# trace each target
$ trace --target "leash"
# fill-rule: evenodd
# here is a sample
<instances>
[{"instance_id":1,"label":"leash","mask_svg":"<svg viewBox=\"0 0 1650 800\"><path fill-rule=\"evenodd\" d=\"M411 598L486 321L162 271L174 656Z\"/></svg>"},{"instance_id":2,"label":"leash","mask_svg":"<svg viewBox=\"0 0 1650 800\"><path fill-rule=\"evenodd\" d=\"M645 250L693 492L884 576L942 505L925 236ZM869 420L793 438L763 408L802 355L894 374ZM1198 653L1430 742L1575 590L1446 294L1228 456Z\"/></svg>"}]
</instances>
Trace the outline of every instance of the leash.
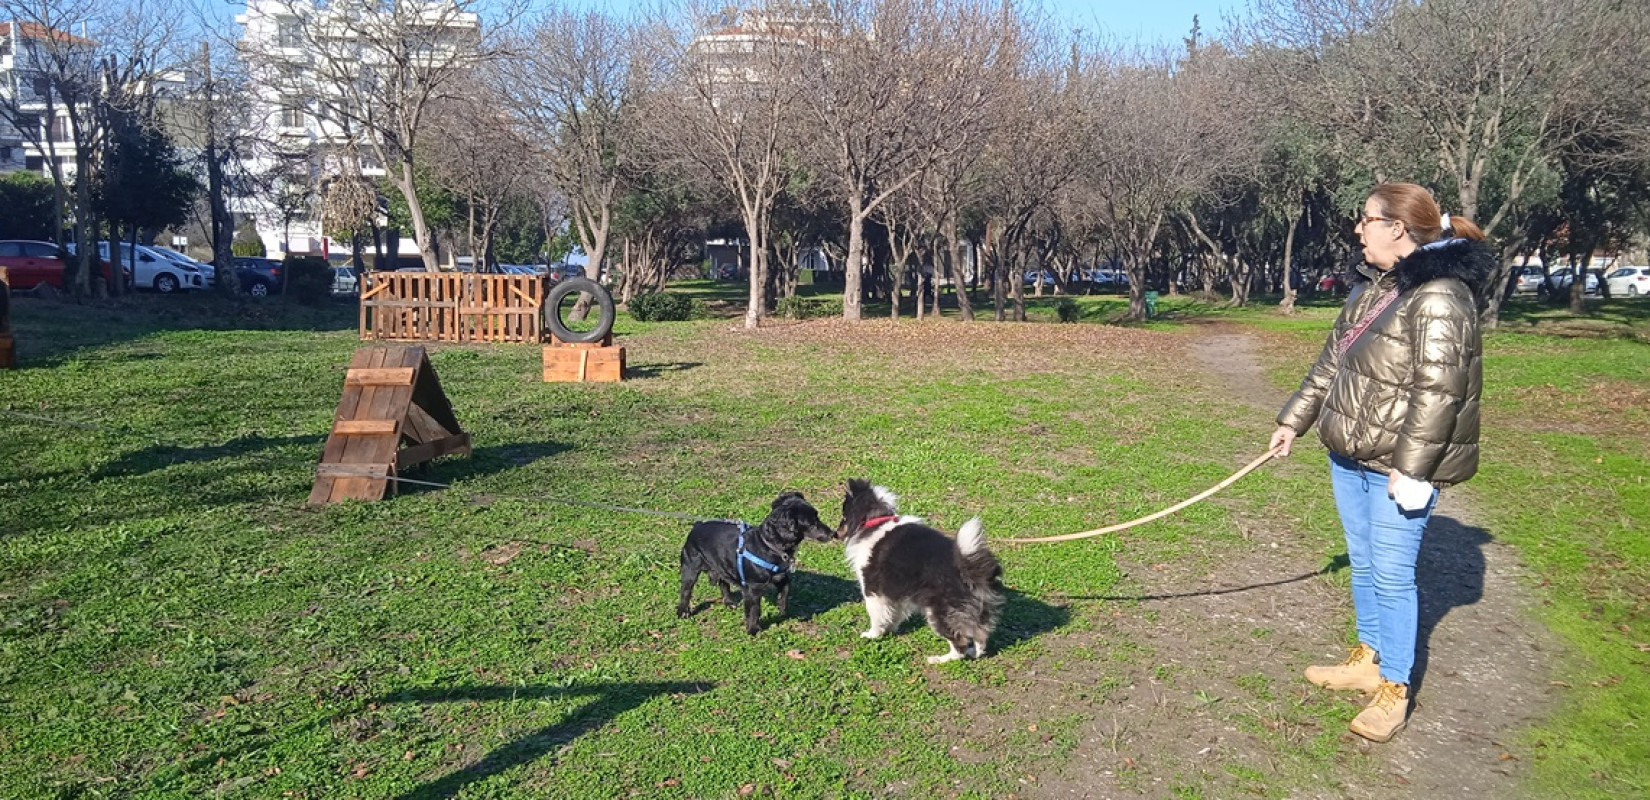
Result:
<instances>
[{"instance_id":1,"label":"leash","mask_svg":"<svg viewBox=\"0 0 1650 800\"><path fill-rule=\"evenodd\" d=\"M991 543L1023 544L1064 542L1094 537L1121 531L1151 522L1179 511L1219 492L1275 457L1281 448L1274 448L1255 459L1216 485L1192 497L1163 510L1128 522L1083 532L1047 537L1012 539L993 539Z\"/></svg>"}]
</instances>

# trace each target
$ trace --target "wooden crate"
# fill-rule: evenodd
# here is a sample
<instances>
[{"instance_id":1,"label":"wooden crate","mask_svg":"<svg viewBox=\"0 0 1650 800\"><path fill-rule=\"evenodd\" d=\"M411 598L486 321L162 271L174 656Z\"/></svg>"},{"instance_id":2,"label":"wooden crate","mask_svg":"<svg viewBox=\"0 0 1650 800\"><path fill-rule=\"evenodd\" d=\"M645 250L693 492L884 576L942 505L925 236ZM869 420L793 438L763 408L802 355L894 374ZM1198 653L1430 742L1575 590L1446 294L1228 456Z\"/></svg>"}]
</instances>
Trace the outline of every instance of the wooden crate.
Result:
<instances>
[{"instance_id":1,"label":"wooden crate","mask_svg":"<svg viewBox=\"0 0 1650 800\"><path fill-rule=\"evenodd\" d=\"M447 454L468 455L471 451L470 436L462 431L422 346L392 346L358 348L346 373L342 397L329 438L326 442L309 501L314 506L347 499L380 500L393 488L391 478L416 465Z\"/></svg>"},{"instance_id":2,"label":"wooden crate","mask_svg":"<svg viewBox=\"0 0 1650 800\"><path fill-rule=\"evenodd\" d=\"M618 382L623 380L625 369L625 347L613 345L611 334L600 342L588 343L575 343L559 342L552 334L551 343L543 347L543 382Z\"/></svg>"}]
</instances>

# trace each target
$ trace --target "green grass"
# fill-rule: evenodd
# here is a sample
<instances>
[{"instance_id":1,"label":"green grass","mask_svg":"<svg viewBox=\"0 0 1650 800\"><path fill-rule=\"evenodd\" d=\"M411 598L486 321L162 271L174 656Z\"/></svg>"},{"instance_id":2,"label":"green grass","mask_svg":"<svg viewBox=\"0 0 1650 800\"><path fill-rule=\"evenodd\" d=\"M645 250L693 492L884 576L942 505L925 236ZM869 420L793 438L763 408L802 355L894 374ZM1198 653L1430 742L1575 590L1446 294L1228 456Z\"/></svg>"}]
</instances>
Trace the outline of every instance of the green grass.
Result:
<instances>
[{"instance_id":1,"label":"green grass","mask_svg":"<svg viewBox=\"0 0 1650 800\"><path fill-rule=\"evenodd\" d=\"M17 303L24 370L1 374L0 523L0 789L0 796L723 797L1008 796L1024 775L1062 770L1089 715L1115 684L1057 687L1058 712L1006 702L978 718L977 691L1025 690L1029 674L1097 660L1151 670L1152 655L1126 639L1090 640L1120 579L1116 539L1076 548L1000 548L1012 594L990 660L928 668L921 659L944 648L921 626L868 643L857 588L837 548L807 544L790 615L747 637L735 612L712 605L686 621L673 615L682 522L558 502L570 500L756 520L780 489L803 489L833 523L843 478L867 475L901 493L904 508L951 530L978 513L994 538L1089 529L1155 510L1226 475L1266 428L1148 354L1079 351L1029 370L1022 359L1041 351L980 340L946 349L870 339L853 348L797 336L731 334L726 319L647 325L620 319L634 379L613 386L541 384L533 347L436 347L430 359L477 451L413 476L454 485L451 490L412 489L385 502L303 509L349 356L357 345L352 308L299 309L158 297L104 307ZM1544 617L1571 645L1572 691L1560 714L1530 734L1540 786L1610 797L1646 786L1646 738L1621 734L1644 722L1646 577L1643 408L1633 437L1615 437L1587 399L1596 385L1645 389L1650 366L1641 344L1493 334L1486 379L1519 422L1493 420L1485 433L1489 465L1471 489L1505 538L1552 584ZM1242 675L1240 696L1209 701L1269 747L1268 764L1213 764L1228 782L1162 775L1177 796L1285 795L1313 784L1314 771L1348 768L1335 733L1349 715L1343 705L1289 697L1262 675ZM1242 544L1234 521L1266 515L1303 530L1333 530L1333 510L1317 474L1271 470L1130 539L1137 558L1198 560ZM1166 335L1208 316L1257 327L1284 342L1274 374L1303 369L1333 311L1317 307L1291 319L1164 298ZM1095 320L1116 312L1117 296L1091 299ZM1516 390L1553 385L1559 403ZM1283 706L1261 716L1237 707L1264 701ZM1526 432L1549 412L1567 424ZM688 291L743 299L711 284ZM64 428L16 414L80 423Z\"/></svg>"}]
</instances>

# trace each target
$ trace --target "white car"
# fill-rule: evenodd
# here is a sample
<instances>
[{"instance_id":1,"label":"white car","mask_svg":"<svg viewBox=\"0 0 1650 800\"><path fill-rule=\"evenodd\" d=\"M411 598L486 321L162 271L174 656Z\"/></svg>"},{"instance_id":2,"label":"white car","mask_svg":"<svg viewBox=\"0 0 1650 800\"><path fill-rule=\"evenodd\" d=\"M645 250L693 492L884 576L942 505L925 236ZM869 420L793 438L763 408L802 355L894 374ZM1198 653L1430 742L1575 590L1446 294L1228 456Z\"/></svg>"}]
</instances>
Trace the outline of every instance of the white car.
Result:
<instances>
[{"instance_id":1,"label":"white car","mask_svg":"<svg viewBox=\"0 0 1650 800\"><path fill-rule=\"evenodd\" d=\"M1650 267L1634 266L1617 268L1606 275L1606 282L1611 296L1626 296L1633 297L1650 295Z\"/></svg>"},{"instance_id":2,"label":"white car","mask_svg":"<svg viewBox=\"0 0 1650 800\"><path fill-rule=\"evenodd\" d=\"M152 248L155 252L181 266L186 267L194 267L204 276L206 289L215 286L215 266L209 263L198 261L180 252L159 246Z\"/></svg>"},{"instance_id":3,"label":"white car","mask_svg":"<svg viewBox=\"0 0 1650 800\"><path fill-rule=\"evenodd\" d=\"M181 264L168 257L157 248L120 242L116 249L119 254L119 262L122 268L129 271L133 287L151 289L163 294L169 294L184 290L197 290L206 288L209 284L207 277L200 269L191 265ZM99 258L112 263L110 242L103 241L98 244ZM70 243L67 249L74 253L74 245Z\"/></svg>"}]
</instances>

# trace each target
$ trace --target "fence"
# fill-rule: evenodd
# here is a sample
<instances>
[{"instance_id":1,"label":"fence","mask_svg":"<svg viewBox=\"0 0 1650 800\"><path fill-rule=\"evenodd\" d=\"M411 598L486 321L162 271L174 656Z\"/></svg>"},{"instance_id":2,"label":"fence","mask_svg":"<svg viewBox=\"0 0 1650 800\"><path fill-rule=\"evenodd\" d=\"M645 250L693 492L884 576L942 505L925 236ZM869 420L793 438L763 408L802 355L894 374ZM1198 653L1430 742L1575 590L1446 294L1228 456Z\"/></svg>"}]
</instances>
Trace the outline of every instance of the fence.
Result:
<instances>
[{"instance_id":1,"label":"fence","mask_svg":"<svg viewBox=\"0 0 1650 800\"><path fill-rule=\"evenodd\" d=\"M360 336L363 340L540 343L543 339L542 307L548 290L548 280L542 276L492 274L410 272L372 272L361 275L360 300Z\"/></svg>"}]
</instances>

